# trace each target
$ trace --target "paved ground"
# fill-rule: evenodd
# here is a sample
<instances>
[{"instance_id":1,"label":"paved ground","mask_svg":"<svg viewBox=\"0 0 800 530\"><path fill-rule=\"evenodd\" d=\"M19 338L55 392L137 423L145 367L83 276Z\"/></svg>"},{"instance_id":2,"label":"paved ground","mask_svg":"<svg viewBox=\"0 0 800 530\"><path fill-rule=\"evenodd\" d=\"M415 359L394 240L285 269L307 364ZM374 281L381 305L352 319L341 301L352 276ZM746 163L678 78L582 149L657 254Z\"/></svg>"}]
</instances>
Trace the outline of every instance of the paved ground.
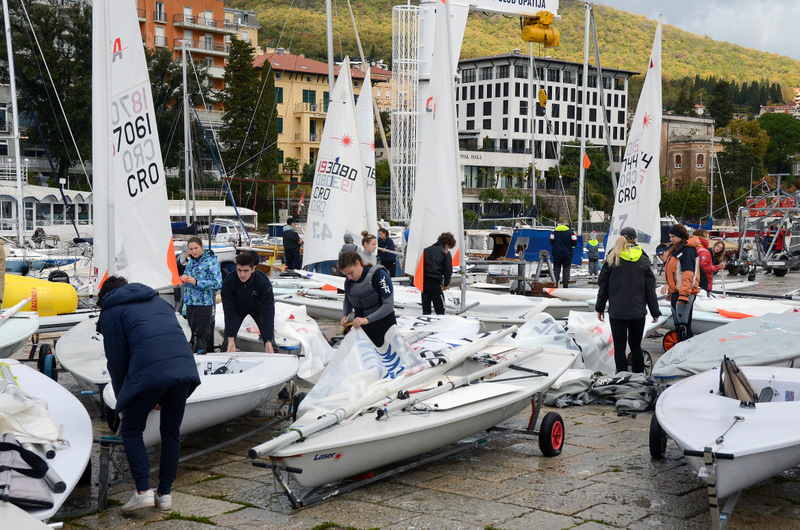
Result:
<instances>
[{"instance_id":1,"label":"paved ground","mask_svg":"<svg viewBox=\"0 0 800 530\"><path fill-rule=\"evenodd\" d=\"M582 528L707 528L710 523L703 480L695 478L673 442L669 442L666 460L652 461L647 448L651 412L619 417L611 406L584 406L558 410L566 425L566 445L560 457L543 458L536 439L516 434L495 435L487 443L460 454L300 510L292 510L269 473L252 465L245 455L248 448L269 438L269 433L260 434L182 464L174 491L174 511L167 515L152 510L124 516L118 507L131 496L133 488L130 482L112 488L108 509L96 512L97 485L76 489L56 519L64 520L67 526L99 529L146 526L150 528L203 528L213 526L235 529L341 527L370 528ZM729 523L729 528L800 528L800 466L745 491ZM189 454L254 430L271 420L272 403L249 416L184 438L183 454ZM751 291L779 294L798 287L800 273L794 272L785 277L759 276L760 284ZM82 397L93 418L96 438L110 432L86 397ZM506 427L525 428L529 410L504 423ZM121 452L114 457L121 470L112 470L113 479L124 475L128 468ZM647 350L661 354L660 338L648 339ZM59 380L68 387L76 387L66 373Z\"/></svg>"}]
</instances>

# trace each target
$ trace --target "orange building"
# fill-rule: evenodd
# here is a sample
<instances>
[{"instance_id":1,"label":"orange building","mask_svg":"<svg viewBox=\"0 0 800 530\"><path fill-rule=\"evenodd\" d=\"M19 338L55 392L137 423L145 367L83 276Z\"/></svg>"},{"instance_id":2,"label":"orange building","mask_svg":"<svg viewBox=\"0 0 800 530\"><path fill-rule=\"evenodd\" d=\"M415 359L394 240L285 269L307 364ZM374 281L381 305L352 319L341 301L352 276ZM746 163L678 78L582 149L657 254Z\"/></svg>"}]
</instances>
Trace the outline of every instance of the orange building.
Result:
<instances>
[{"instance_id":1,"label":"orange building","mask_svg":"<svg viewBox=\"0 0 800 530\"><path fill-rule=\"evenodd\" d=\"M194 60L207 65L216 90L222 90L224 86L223 79L225 62L228 55L228 46L225 41L232 35L237 35L239 31L237 23L224 20L224 1L217 0L137 0L138 13L143 41L146 47L155 49L165 47L171 50L175 58L181 58L181 48L184 44Z\"/></svg>"}]
</instances>

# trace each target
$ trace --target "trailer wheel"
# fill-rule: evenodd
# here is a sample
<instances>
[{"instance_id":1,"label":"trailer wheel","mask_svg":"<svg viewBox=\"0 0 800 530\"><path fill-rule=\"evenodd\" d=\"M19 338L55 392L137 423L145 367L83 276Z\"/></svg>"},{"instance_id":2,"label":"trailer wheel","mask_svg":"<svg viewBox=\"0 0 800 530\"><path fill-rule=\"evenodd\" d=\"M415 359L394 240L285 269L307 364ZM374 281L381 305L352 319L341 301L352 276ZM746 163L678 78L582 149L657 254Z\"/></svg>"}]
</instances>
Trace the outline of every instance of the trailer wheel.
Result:
<instances>
[{"instance_id":1,"label":"trailer wheel","mask_svg":"<svg viewBox=\"0 0 800 530\"><path fill-rule=\"evenodd\" d=\"M756 275L755 271L753 270L754 271L750 271L747 276L748 281L755 281Z\"/></svg>"},{"instance_id":2,"label":"trailer wheel","mask_svg":"<svg viewBox=\"0 0 800 530\"><path fill-rule=\"evenodd\" d=\"M644 371L644 375L649 378L651 376L653 367L653 362L651 354L647 350L643 350Z\"/></svg>"},{"instance_id":3,"label":"trailer wheel","mask_svg":"<svg viewBox=\"0 0 800 530\"><path fill-rule=\"evenodd\" d=\"M748 274L748 268L745 266L742 266L738 267L738 273L739 275L744 276Z\"/></svg>"},{"instance_id":4,"label":"trailer wheel","mask_svg":"<svg viewBox=\"0 0 800 530\"><path fill-rule=\"evenodd\" d=\"M44 358L44 362L43 364L44 368L43 373L49 377L54 381L58 382L58 370L54 354L50 353Z\"/></svg>"},{"instance_id":5,"label":"trailer wheel","mask_svg":"<svg viewBox=\"0 0 800 530\"><path fill-rule=\"evenodd\" d=\"M52 354L52 350L50 344L42 343L38 345L37 368L43 374L45 370L45 359L47 356Z\"/></svg>"},{"instance_id":6,"label":"trailer wheel","mask_svg":"<svg viewBox=\"0 0 800 530\"><path fill-rule=\"evenodd\" d=\"M539 434L539 447L543 454L548 457L556 456L560 454L563 448L565 432L563 420L559 414L555 412L548 412L543 419Z\"/></svg>"},{"instance_id":7,"label":"trailer wheel","mask_svg":"<svg viewBox=\"0 0 800 530\"><path fill-rule=\"evenodd\" d=\"M667 437L666 433L660 425L654 412L652 416L649 434L649 448L651 457L659 460L664 459L666 451Z\"/></svg>"},{"instance_id":8,"label":"trailer wheel","mask_svg":"<svg viewBox=\"0 0 800 530\"><path fill-rule=\"evenodd\" d=\"M776 277L781 277L785 276L788 272L788 268L775 268L774 267L773 272Z\"/></svg>"},{"instance_id":9,"label":"trailer wheel","mask_svg":"<svg viewBox=\"0 0 800 530\"><path fill-rule=\"evenodd\" d=\"M666 333L662 340L662 345L665 351L668 351L678 343L678 337L676 331L670 331Z\"/></svg>"}]
</instances>

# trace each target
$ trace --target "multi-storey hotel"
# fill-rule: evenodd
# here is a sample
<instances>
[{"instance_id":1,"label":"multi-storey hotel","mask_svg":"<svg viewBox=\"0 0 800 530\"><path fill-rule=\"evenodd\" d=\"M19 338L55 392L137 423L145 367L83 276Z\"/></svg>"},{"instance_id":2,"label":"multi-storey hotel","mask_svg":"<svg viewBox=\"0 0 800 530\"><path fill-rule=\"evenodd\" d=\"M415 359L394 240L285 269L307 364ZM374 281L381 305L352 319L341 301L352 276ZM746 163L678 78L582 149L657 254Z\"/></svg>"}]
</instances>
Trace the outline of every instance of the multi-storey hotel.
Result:
<instances>
[{"instance_id":1,"label":"multi-storey hotel","mask_svg":"<svg viewBox=\"0 0 800 530\"><path fill-rule=\"evenodd\" d=\"M584 108L587 112L586 143L603 146L607 144L602 119L601 84L604 92L610 139L616 163L625 144L628 97L628 79L637 72L603 67L602 80L598 80L597 69L590 65L588 76L588 95L583 97L583 64L547 58L535 58L532 87L529 79L530 57L515 49L512 53L463 60L459 62L459 78L456 87L459 139L466 188L507 187L520 187L518 180L495 178L506 168L526 172L532 161L532 144L535 151L537 171L545 171L557 165L563 144L580 139ZM536 96L541 88L548 94L544 113L538 103L532 132L530 128L530 95Z\"/></svg>"}]
</instances>

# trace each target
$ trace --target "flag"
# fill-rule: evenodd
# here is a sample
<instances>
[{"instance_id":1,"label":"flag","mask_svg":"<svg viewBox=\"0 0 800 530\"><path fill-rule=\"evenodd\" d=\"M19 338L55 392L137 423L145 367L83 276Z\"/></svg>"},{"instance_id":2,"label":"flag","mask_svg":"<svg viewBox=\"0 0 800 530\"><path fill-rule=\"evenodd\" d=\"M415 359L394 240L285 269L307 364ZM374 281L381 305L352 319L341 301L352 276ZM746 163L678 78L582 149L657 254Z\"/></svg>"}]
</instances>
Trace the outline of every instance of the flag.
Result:
<instances>
[{"instance_id":1,"label":"flag","mask_svg":"<svg viewBox=\"0 0 800 530\"><path fill-rule=\"evenodd\" d=\"M304 205L304 191L301 196L301 198L298 205L297 213L298 217L301 213L302 209Z\"/></svg>"},{"instance_id":2,"label":"flag","mask_svg":"<svg viewBox=\"0 0 800 530\"><path fill-rule=\"evenodd\" d=\"M591 163L587 153L584 153L583 164L584 169L588 169L590 167Z\"/></svg>"}]
</instances>

